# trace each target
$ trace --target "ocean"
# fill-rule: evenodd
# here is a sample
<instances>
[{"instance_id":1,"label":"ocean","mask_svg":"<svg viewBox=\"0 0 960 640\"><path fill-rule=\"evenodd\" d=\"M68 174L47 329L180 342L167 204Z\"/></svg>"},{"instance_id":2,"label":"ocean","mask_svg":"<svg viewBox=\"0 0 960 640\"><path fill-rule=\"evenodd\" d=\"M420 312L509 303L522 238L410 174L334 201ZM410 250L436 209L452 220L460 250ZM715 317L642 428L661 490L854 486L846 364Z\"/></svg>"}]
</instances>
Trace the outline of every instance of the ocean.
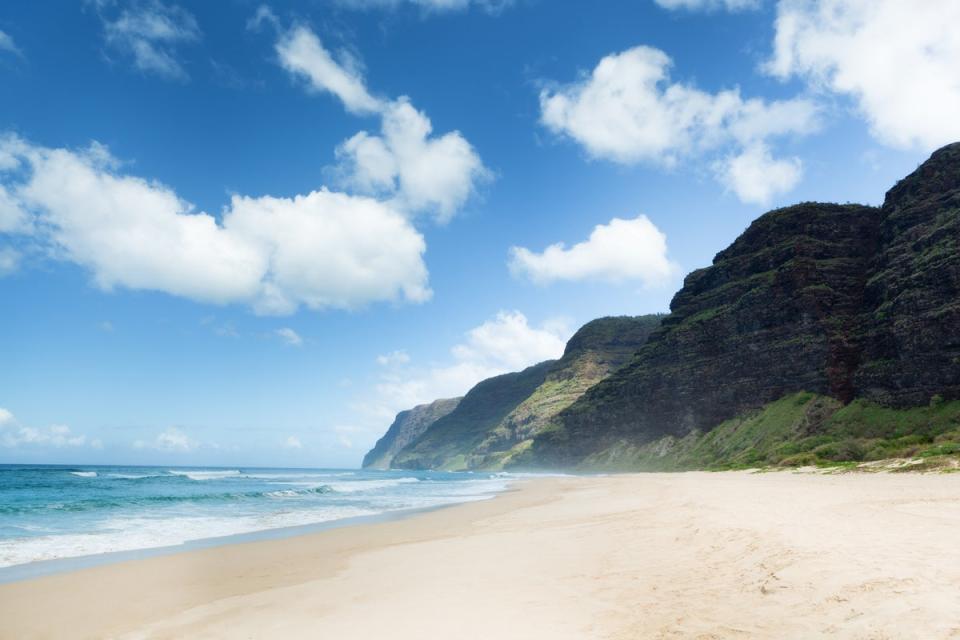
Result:
<instances>
[{"instance_id":1,"label":"ocean","mask_svg":"<svg viewBox=\"0 0 960 640\"><path fill-rule=\"evenodd\" d=\"M507 487L511 479L510 474L303 469L167 467L0 465L0 567L97 554L174 546L205 539L339 521L350 518L388 514L490 498Z\"/></svg>"}]
</instances>

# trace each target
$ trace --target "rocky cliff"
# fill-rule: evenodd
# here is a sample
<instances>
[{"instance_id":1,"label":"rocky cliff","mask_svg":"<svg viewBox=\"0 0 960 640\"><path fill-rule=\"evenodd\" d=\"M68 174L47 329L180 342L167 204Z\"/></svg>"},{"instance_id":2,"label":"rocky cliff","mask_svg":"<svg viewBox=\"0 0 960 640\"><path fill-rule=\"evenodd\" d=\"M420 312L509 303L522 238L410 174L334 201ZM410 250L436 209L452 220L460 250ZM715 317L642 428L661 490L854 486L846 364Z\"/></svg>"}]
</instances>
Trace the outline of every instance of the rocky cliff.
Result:
<instances>
[{"instance_id":1,"label":"rocky cliff","mask_svg":"<svg viewBox=\"0 0 960 640\"><path fill-rule=\"evenodd\" d=\"M554 361L548 361L528 368L521 372L506 374L482 381L470 390L452 412L432 424L429 429L397 454L392 463L395 468L460 470L468 468L466 457L482 442L489 432L507 416L543 382Z\"/></svg>"},{"instance_id":2,"label":"rocky cliff","mask_svg":"<svg viewBox=\"0 0 960 640\"><path fill-rule=\"evenodd\" d=\"M500 376L481 382L472 389L454 411L430 427L424 435L408 446L395 458L394 465L408 468L491 469L500 468L529 446L533 438L561 411L569 406L589 388L632 359L652 331L660 325L662 316L612 317L597 319L583 326L569 341L560 360L542 363L519 373Z\"/></svg>"},{"instance_id":3,"label":"rocky cliff","mask_svg":"<svg viewBox=\"0 0 960 640\"><path fill-rule=\"evenodd\" d=\"M426 431L432 424L455 409L462 398L436 400L431 403L417 406L412 409L400 412L385 434L365 456L362 463L363 468L384 469L389 469L396 454Z\"/></svg>"},{"instance_id":4,"label":"rocky cliff","mask_svg":"<svg viewBox=\"0 0 960 640\"><path fill-rule=\"evenodd\" d=\"M630 363L590 389L535 438L531 447L510 463L519 466L567 467L604 459L604 452L708 431L727 420L755 412L790 394L809 391L845 404L856 398L894 408L928 404L933 397L957 399L960 393L960 143L941 149L917 170L890 190L882 207L806 203L768 213L757 220L707 268L690 273L671 303L671 314Z\"/></svg>"}]
</instances>

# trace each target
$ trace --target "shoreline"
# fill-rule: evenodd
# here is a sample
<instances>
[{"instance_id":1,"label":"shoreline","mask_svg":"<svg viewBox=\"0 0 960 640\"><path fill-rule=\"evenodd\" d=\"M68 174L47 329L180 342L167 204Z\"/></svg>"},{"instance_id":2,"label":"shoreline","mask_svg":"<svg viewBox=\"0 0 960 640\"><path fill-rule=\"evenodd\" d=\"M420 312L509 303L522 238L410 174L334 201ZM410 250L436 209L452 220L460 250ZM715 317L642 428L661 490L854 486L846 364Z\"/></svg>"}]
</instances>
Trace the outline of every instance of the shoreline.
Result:
<instances>
[{"instance_id":1,"label":"shoreline","mask_svg":"<svg viewBox=\"0 0 960 640\"><path fill-rule=\"evenodd\" d=\"M318 522L309 524L264 529L228 535L194 539L179 544L112 551L108 552L58 558L0 567L0 585L14 583L43 577L70 573L94 567L167 556L193 551L231 545L270 540L280 540L323 532L328 530L381 523L404 519L437 510L490 500L511 490L510 488L486 498L461 502L398 510Z\"/></svg>"},{"instance_id":2,"label":"shoreline","mask_svg":"<svg viewBox=\"0 0 960 640\"><path fill-rule=\"evenodd\" d=\"M183 471L166 467L45 465L2 467L8 515L0 542L0 584L92 566L221 545L301 535L330 528L401 518L437 507L491 498L521 478L510 474L449 474L430 472L373 472L355 469L199 468L185 466Z\"/></svg>"},{"instance_id":3,"label":"shoreline","mask_svg":"<svg viewBox=\"0 0 960 640\"><path fill-rule=\"evenodd\" d=\"M385 522L360 524L277 539L242 542L110 564L0 585L0 638L227 638L242 630L246 638L451 637L466 638L579 638L768 637L947 638L960 636L960 552L952 541L960 519L960 479L957 475L871 474L765 474L694 472L524 479L493 499L454 505Z\"/></svg>"}]
</instances>

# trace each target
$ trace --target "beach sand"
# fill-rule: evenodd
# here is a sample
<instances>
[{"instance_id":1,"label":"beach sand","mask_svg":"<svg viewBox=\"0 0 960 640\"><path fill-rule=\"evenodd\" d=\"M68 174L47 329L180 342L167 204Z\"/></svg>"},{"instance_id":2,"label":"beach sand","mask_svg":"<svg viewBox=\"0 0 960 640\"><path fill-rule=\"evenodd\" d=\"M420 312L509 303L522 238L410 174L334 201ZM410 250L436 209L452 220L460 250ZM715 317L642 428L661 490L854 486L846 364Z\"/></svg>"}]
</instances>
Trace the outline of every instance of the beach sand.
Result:
<instances>
[{"instance_id":1,"label":"beach sand","mask_svg":"<svg viewBox=\"0 0 960 640\"><path fill-rule=\"evenodd\" d=\"M250 542L119 563L0 586L0 635L4 638L219 638L404 639L763 638L960 638L960 475L868 474L817 475L786 473L651 474L531 480L493 500L448 508L396 521L343 528L285 539Z\"/></svg>"}]
</instances>

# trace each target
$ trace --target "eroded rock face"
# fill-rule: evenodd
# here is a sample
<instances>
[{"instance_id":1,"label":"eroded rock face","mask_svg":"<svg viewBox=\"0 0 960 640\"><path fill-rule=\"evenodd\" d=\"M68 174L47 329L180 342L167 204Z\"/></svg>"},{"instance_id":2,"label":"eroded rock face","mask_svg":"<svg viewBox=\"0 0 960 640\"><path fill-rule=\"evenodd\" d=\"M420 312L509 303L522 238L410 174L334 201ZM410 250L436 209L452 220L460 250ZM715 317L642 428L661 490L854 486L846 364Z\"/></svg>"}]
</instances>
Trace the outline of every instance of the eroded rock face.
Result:
<instances>
[{"instance_id":1,"label":"eroded rock face","mask_svg":"<svg viewBox=\"0 0 960 640\"><path fill-rule=\"evenodd\" d=\"M880 248L865 289L864 361L854 377L858 394L879 403L900 407L924 404L936 393L949 400L960 398L960 142L936 151L929 160L888 192L883 207L879 234Z\"/></svg>"},{"instance_id":2,"label":"eroded rock face","mask_svg":"<svg viewBox=\"0 0 960 640\"><path fill-rule=\"evenodd\" d=\"M432 424L455 409L462 398L436 400L431 403L418 406L412 409L400 412L385 434L365 456L362 463L363 468L384 469L389 469L396 454L426 431Z\"/></svg>"},{"instance_id":3,"label":"eroded rock face","mask_svg":"<svg viewBox=\"0 0 960 640\"><path fill-rule=\"evenodd\" d=\"M671 303L671 314L632 362L589 390L540 435L518 465L568 466L619 441L641 444L666 435L683 436L693 430L708 430L729 418L760 407L792 392L807 391L828 395L846 403L858 396L893 406L925 404L935 393L950 399L960 395L960 143L943 149L889 192L884 207L806 203L768 213L757 220L707 268L691 273Z\"/></svg>"}]
</instances>

